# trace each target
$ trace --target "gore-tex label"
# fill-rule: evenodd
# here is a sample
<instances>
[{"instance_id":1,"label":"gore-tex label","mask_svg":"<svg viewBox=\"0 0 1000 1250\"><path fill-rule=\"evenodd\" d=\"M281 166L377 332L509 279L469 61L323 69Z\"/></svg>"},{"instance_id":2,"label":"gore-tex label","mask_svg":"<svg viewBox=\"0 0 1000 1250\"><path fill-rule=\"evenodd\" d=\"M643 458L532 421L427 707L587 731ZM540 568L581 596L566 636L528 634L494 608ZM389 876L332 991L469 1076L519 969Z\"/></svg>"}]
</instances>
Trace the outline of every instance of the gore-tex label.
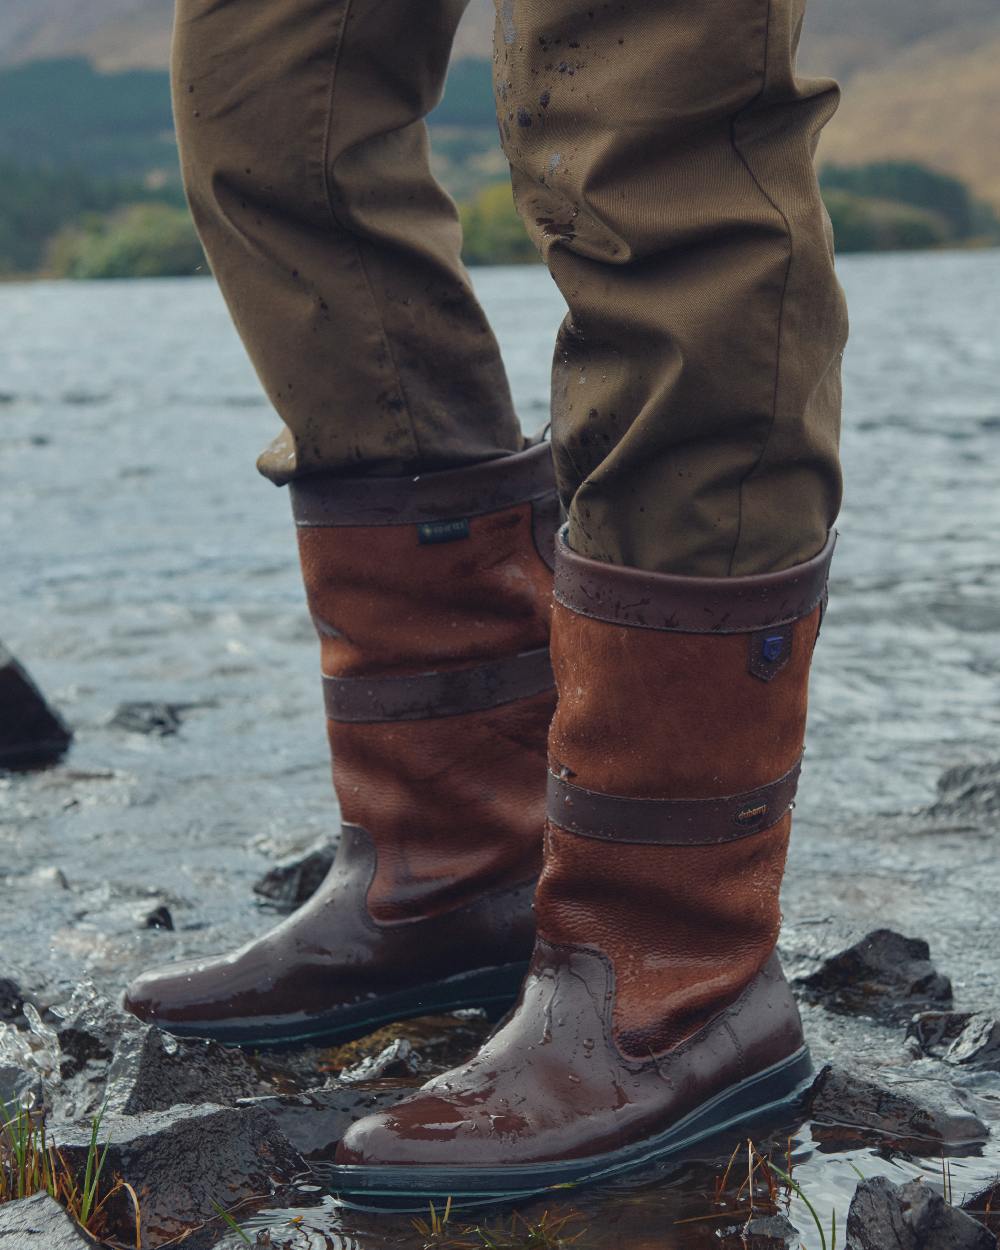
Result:
<instances>
[{"instance_id":1,"label":"gore-tex label","mask_svg":"<svg viewBox=\"0 0 1000 1250\"><path fill-rule=\"evenodd\" d=\"M421 545L427 544L444 543L470 538L470 524L468 519L453 520L432 522L418 524L418 538Z\"/></svg>"}]
</instances>

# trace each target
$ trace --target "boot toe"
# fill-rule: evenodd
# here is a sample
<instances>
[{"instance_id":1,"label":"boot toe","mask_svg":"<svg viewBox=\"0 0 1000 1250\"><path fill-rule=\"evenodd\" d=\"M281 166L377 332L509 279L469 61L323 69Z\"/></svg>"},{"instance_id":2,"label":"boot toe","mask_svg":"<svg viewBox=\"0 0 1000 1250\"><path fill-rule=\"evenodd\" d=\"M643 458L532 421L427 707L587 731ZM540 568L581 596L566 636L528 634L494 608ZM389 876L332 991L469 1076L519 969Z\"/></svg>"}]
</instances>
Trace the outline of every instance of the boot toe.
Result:
<instances>
[{"instance_id":1,"label":"boot toe","mask_svg":"<svg viewBox=\"0 0 1000 1250\"><path fill-rule=\"evenodd\" d=\"M171 1023L182 1023L190 1013L193 998L192 989L194 974L200 969L197 963L191 961L171 965L143 973L130 983L123 995L123 1005L126 1010L144 1022L159 1025L169 1030Z\"/></svg>"},{"instance_id":2,"label":"boot toe","mask_svg":"<svg viewBox=\"0 0 1000 1250\"><path fill-rule=\"evenodd\" d=\"M336 1149L336 1163L346 1165L381 1166L416 1166L454 1165L464 1160L467 1141L477 1133L475 1124L463 1116L460 1109L445 1100L432 1096L419 1096L406 1100L389 1111L364 1117L349 1128Z\"/></svg>"}]
</instances>

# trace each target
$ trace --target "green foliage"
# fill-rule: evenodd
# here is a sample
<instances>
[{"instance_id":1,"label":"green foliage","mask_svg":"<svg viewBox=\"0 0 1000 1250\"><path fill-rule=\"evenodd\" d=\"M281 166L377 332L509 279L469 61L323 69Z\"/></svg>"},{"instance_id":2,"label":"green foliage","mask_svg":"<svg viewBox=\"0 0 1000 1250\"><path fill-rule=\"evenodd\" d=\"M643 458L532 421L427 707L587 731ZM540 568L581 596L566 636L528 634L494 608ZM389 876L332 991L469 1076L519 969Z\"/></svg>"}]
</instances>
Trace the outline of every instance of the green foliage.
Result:
<instances>
[{"instance_id":1,"label":"green foliage","mask_svg":"<svg viewBox=\"0 0 1000 1250\"><path fill-rule=\"evenodd\" d=\"M64 226L85 214L106 212L123 202L140 200L153 195L135 180L93 177L75 166L58 170L26 167L0 159L0 274L24 273L36 271L41 264L49 239ZM174 199L180 200L179 188L174 194ZM158 197L170 193L157 192Z\"/></svg>"},{"instance_id":2,"label":"green foliage","mask_svg":"<svg viewBox=\"0 0 1000 1250\"><path fill-rule=\"evenodd\" d=\"M848 191L827 189L823 194L832 223L838 252L845 253L929 248L945 244L953 238L947 220L940 214L903 203L867 198Z\"/></svg>"},{"instance_id":3,"label":"green foliage","mask_svg":"<svg viewBox=\"0 0 1000 1250\"><path fill-rule=\"evenodd\" d=\"M539 260L538 255L519 218L513 203L511 188L508 181L487 186L472 201L461 206L460 213L464 235L464 257L468 264L524 263Z\"/></svg>"},{"instance_id":4,"label":"green foliage","mask_svg":"<svg viewBox=\"0 0 1000 1250\"><path fill-rule=\"evenodd\" d=\"M958 179L914 162L887 161L857 166L826 165L820 177L823 189L850 192L857 196L904 204L936 214L947 223L952 237L956 239L968 238L972 234L975 215L973 200L969 191Z\"/></svg>"},{"instance_id":5,"label":"green foliage","mask_svg":"<svg viewBox=\"0 0 1000 1250\"><path fill-rule=\"evenodd\" d=\"M183 209L160 203L127 205L106 216L91 216L80 224L68 227L54 238L49 248L47 269L53 276L96 279L135 277L183 276L206 270L205 260L188 213Z\"/></svg>"}]
</instances>

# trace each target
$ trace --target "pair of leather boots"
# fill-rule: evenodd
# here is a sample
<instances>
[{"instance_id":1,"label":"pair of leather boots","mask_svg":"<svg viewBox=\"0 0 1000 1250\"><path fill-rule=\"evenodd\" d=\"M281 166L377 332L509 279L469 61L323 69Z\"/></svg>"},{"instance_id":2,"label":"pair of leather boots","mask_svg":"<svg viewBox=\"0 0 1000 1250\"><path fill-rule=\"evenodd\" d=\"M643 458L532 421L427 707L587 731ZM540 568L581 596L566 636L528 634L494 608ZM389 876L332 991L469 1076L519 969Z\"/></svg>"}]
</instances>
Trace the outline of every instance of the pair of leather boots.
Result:
<instances>
[{"instance_id":1,"label":"pair of leather boots","mask_svg":"<svg viewBox=\"0 0 1000 1250\"><path fill-rule=\"evenodd\" d=\"M254 1046L346 1039L404 1017L477 1006L508 1015L469 1063L432 1081L388 1112L356 1122L340 1144L333 1185L346 1195L506 1197L628 1170L793 1097L811 1071L798 1012L776 956L779 896L804 737L809 666L823 611L832 541L813 560L782 573L726 579L671 576L598 563L570 551L562 534L547 444L496 461L402 480L307 477L291 487L308 602L321 640L324 692L343 830L335 863L318 893L282 925L231 956L144 975L127 992L129 1009L172 1033Z\"/></svg>"}]
</instances>

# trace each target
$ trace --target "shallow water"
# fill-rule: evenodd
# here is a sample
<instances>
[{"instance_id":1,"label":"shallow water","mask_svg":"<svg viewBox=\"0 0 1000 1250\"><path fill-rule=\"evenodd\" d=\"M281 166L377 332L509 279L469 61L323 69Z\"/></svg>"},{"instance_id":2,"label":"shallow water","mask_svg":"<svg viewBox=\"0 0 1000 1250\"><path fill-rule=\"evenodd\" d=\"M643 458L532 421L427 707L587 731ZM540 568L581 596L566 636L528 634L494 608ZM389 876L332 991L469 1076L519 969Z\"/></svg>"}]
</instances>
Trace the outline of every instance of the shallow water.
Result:
<instances>
[{"instance_id":1,"label":"shallow water","mask_svg":"<svg viewBox=\"0 0 1000 1250\"><path fill-rule=\"evenodd\" d=\"M252 460L276 427L212 284L206 281L142 281L122 284L0 284L0 542L4 554L0 633L74 723L78 741L63 767L0 782L0 974L12 966L54 998L82 975L112 993L145 962L231 945L274 919L252 901L250 885L268 863L335 831L313 639L298 580L286 497L256 476ZM1000 587L998 456L1000 449L1000 251L846 258L840 268L852 306L853 338L847 355L844 454L847 490L829 612L815 666L809 751L786 894L783 948L792 965L879 924L929 938L937 965L955 981L957 1006L998 1009L995 903L1000 887L996 837L872 817L928 803L943 768L999 757ZM586 1246L712 1246L711 1226L674 1223L697 1213L735 1143L699 1150L706 1164L573 1200L593 1224ZM527 430L546 422L549 347L563 307L542 268L479 271L474 277L499 333ZM845 1214L857 1166L867 1173L940 1175L940 1162L860 1151L822 1154L805 1132L797 1149L797 1176L821 1211ZM806 1016L819 1058L846 1054L923 1079L941 1079L936 1067L909 1064L899 1031L809 1008ZM344 1214L327 1205L302 1215L322 1246L415 1245L409 1223ZM180 734L162 739L133 735L108 723L118 703L149 699L188 704ZM953 1162L956 1196L1000 1168L996 1141L985 1155ZM173 911L177 932L140 931L136 918L162 900ZM983 1115L1000 1125L1000 1095L990 1082L971 1090ZM810 1250L821 1243L797 1202L793 1216Z\"/></svg>"}]
</instances>

